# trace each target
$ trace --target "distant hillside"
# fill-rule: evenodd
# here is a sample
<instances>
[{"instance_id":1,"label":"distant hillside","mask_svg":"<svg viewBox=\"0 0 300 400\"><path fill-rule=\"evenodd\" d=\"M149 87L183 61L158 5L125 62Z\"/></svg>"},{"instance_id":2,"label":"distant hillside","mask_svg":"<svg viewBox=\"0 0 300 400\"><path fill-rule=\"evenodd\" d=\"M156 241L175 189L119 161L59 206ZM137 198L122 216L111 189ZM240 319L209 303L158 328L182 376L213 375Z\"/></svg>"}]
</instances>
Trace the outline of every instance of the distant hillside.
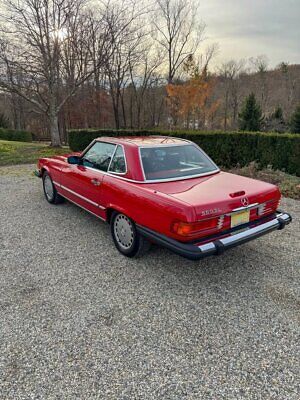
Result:
<instances>
[{"instance_id":1,"label":"distant hillside","mask_svg":"<svg viewBox=\"0 0 300 400\"><path fill-rule=\"evenodd\" d=\"M215 117L216 123L220 128L224 126L224 120L227 112L227 127L232 128L237 127L238 113L245 97L253 91L257 99L267 120L270 119L276 108L282 107L284 121L288 122L291 114L300 102L300 65L284 65L279 68L271 70L253 73L242 73L233 79L217 76L217 81L214 93L214 98L219 99L221 103Z\"/></svg>"},{"instance_id":2,"label":"distant hillside","mask_svg":"<svg viewBox=\"0 0 300 400\"><path fill-rule=\"evenodd\" d=\"M230 130L238 128L238 116L244 100L253 91L257 100L261 106L265 121L262 129L268 131L277 131L281 132L289 130L289 122L291 114L300 102L300 65L288 65L284 64L276 69L257 72L242 72L232 73L232 67L225 73L220 72L214 76L214 87L209 102L217 104L212 113L198 120L196 124L192 119L189 128ZM146 88L140 87L133 88L132 84L127 84L121 91L121 102L119 118L123 128L169 128L173 126L177 128L188 128L186 120L178 120L176 125L171 121L166 99L165 80L161 78L154 78ZM76 94L67 103L59 115L59 123L62 136L66 134L66 130L72 128L115 127L115 115L112 100L112 96L105 81L101 85L100 89L96 89L92 80L82 86ZM11 125L17 129L27 129L44 138L49 137L48 128L48 120L42 115L37 113L30 104L13 94L0 94L0 113L8 117ZM282 109L283 120L275 120L271 117L278 106Z\"/></svg>"}]
</instances>

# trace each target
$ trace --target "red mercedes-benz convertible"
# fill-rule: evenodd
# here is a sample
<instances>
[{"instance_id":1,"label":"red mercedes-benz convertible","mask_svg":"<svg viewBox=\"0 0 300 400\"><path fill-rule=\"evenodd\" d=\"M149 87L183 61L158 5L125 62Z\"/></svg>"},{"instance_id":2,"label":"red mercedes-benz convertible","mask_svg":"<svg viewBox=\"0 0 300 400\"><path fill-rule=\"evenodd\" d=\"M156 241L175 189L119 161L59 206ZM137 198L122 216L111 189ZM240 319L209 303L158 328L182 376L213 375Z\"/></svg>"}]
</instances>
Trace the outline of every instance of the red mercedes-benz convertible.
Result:
<instances>
[{"instance_id":1,"label":"red mercedes-benz convertible","mask_svg":"<svg viewBox=\"0 0 300 400\"><path fill-rule=\"evenodd\" d=\"M42 177L45 196L49 203L57 204L67 199L110 224L112 237L117 248L122 254L131 257L139 254L148 247L151 242L159 244L187 258L196 259L222 253L227 249L249 241L277 229L282 230L292 219L288 213L277 210L281 196L278 188L274 185L220 171L213 161L196 145L189 141L177 138L156 136L147 137L102 137L95 140L82 152L66 156L57 156L39 159L37 175Z\"/></svg>"}]
</instances>

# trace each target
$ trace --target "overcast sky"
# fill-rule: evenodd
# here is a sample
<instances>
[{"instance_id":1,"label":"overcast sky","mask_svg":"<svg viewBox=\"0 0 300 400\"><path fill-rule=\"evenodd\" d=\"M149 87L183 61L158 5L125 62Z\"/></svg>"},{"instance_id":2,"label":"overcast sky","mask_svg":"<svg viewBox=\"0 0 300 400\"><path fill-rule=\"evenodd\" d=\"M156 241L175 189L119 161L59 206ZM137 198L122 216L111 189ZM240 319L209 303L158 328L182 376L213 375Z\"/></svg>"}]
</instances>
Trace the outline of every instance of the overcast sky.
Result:
<instances>
[{"instance_id":1,"label":"overcast sky","mask_svg":"<svg viewBox=\"0 0 300 400\"><path fill-rule=\"evenodd\" d=\"M200 0L200 16L207 26L205 34L207 43L216 42L219 44L219 54L214 64L231 59L248 58L263 54L267 55L270 62L270 66L275 66L282 61L286 61L290 63L300 63L300 0Z\"/></svg>"}]
</instances>

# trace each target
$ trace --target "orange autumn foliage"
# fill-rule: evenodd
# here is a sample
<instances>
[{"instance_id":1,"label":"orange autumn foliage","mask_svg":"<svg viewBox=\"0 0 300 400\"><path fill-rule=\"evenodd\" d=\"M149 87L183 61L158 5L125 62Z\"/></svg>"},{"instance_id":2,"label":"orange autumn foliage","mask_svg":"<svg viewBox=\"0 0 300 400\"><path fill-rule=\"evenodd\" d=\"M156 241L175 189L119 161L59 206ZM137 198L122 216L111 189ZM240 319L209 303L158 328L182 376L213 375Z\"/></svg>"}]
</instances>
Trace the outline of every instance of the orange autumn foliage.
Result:
<instances>
[{"instance_id":1,"label":"orange autumn foliage","mask_svg":"<svg viewBox=\"0 0 300 400\"><path fill-rule=\"evenodd\" d=\"M215 113L219 105L218 101L211 102L210 100L215 83L213 78L208 76L205 70L200 73L194 72L189 80L181 84L168 84L166 88L167 92L167 98L168 104L173 121L183 120L187 127L193 122L197 121L198 128L201 125L205 125L210 116Z\"/></svg>"}]
</instances>

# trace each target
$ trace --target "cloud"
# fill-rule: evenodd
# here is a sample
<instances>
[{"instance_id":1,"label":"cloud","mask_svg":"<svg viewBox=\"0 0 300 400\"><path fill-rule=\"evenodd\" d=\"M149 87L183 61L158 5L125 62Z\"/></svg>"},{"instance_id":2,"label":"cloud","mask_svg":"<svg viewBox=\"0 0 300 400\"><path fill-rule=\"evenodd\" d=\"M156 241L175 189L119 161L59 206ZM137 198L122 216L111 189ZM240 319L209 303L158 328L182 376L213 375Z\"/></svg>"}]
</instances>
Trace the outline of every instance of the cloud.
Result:
<instances>
[{"instance_id":1,"label":"cloud","mask_svg":"<svg viewBox=\"0 0 300 400\"><path fill-rule=\"evenodd\" d=\"M207 42L218 42L220 47L220 52L219 59L227 60L233 58L247 58L261 54L266 54L273 66L284 60L293 63L300 63L300 31L299 27L300 11L300 0L253 0L249 1L243 0L202 0L199 10L200 16L206 23L207 27L206 32Z\"/></svg>"}]
</instances>

